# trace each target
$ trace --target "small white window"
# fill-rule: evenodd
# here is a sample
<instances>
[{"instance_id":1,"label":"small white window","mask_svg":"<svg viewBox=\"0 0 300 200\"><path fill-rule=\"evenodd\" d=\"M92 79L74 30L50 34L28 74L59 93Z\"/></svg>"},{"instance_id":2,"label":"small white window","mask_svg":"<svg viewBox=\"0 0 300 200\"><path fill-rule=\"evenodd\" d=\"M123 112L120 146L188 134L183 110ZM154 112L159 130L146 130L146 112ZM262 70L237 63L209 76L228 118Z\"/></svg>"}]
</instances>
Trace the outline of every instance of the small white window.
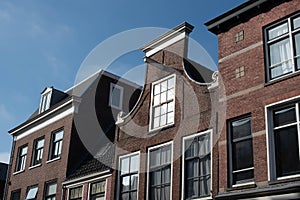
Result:
<instances>
[{"instance_id":1,"label":"small white window","mask_svg":"<svg viewBox=\"0 0 300 200\"><path fill-rule=\"evenodd\" d=\"M123 88L121 86L114 84L111 83L110 88L110 92L109 105L114 108L122 110L120 109L122 109L123 93Z\"/></svg>"},{"instance_id":2,"label":"small white window","mask_svg":"<svg viewBox=\"0 0 300 200\"><path fill-rule=\"evenodd\" d=\"M41 95L41 99L39 113L41 113L49 109L50 107L51 98L52 94L52 88L49 88L49 87L45 89Z\"/></svg>"},{"instance_id":3,"label":"small white window","mask_svg":"<svg viewBox=\"0 0 300 200\"><path fill-rule=\"evenodd\" d=\"M172 75L153 83L152 85L151 96L150 117L150 131L153 130L168 126L174 124L175 101L175 75Z\"/></svg>"}]
</instances>

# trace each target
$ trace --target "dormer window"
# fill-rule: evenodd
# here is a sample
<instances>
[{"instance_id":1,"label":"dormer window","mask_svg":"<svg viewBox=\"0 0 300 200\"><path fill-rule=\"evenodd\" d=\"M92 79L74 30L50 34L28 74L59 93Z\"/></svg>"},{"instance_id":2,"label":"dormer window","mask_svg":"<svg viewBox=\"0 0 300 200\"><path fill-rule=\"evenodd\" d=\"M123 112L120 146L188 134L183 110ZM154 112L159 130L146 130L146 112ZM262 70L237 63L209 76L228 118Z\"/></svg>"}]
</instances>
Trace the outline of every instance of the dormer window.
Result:
<instances>
[{"instance_id":1,"label":"dormer window","mask_svg":"<svg viewBox=\"0 0 300 200\"><path fill-rule=\"evenodd\" d=\"M121 110L122 109L123 93L123 87L119 86L120 85L112 84L111 82L110 89L109 105L114 108Z\"/></svg>"},{"instance_id":2,"label":"dormer window","mask_svg":"<svg viewBox=\"0 0 300 200\"><path fill-rule=\"evenodd\" d=\"M40 113L41 113L49 109L50 107L51 98L52 94L52 88L48 88L50 87L47 88L42 92L41 97L40 109Z\"/></svg>"}]
</instances>

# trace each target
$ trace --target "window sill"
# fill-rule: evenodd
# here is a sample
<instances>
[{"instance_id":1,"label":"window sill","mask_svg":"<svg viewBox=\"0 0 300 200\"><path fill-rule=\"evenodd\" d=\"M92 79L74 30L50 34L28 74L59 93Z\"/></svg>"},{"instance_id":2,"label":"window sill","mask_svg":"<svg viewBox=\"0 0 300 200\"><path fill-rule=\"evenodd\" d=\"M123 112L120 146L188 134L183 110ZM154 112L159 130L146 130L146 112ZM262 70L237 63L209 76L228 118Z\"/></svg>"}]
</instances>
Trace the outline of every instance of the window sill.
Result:
<instances>
[{"instance_id":1,"label":"window sill","mask_svg":"<svg viewBox=\"0 0 300 200\"><path fill-rule=\"evenodd\" d=\"M14 172L13 175L16 175L24 172L25 170L26 169L23 170Z\"/></svg>"},{"instance_id":2,"label":"window sill","mask_svg":"<svg viewBox=\"0 0 300 200\"><path fill-rule=\"evenodd\" d=\"M47 164L61 159L61 157L59 157L49 160L46 162Z\"/></svg>"},{"instance_id":3,"label":"window sill","mask_svg":"<svg viewBox=\"0 0 300 200\"><path fill-rule=\"evenodd\" d=\"M41 166L42 164L41 163L30 167L29 166L29 170L36 168Z\"/></svg>"},{"instance_id":4,"label":"window sill","mask_svg":"<svg viewBox=\"0 0 300 200\"><path fill-rule=\"evenodd\" d=\"M230 191L244 189L255 188L256 186L255 182L249 182L240 184L232 185L231 188L228 188L227 191Z\"/></svg>"},{"instance_id":5,"label":"window sill","mask_svg":"<svg viewBox=\"0 0 300 200\"><path fill-rule=\"evenodd\" d=\"M212 196L207 196L209 197L201 197L197 198L196 196L196 198L192 198L192 200L212 200L213 199Z\"/></svg>"},{"instance_id":6,"label":"window sill","mask_svg":"<svg viewBox=\"0 0 300 200\"><path fill-rule=\"evenodd\" d=\"M296 71L296 72L288 74L282 76L269 81L267 83L266 82L264 86L267 87L267 86L275 84L285 80L293 77L296 76L300 75L300 71Z\"/></svg>"},{"instance_id":7,"label":"window sill","mask_svg":"<svg viewBox=\"0 0 300 200\"><path fill-rule=\"evenodd\" d=\"M151 134L153 133L162 131L168 128L174 127L175 125L175 123L171 123L173 124L169 124L158 128L152 129L150 129L148 133Z\"/></svg>"},{"instance_id":8,"label":"window sill","mask_svg":"<svg viewBox=\"0 0 300 200\"><path fill-rule=\"evenodd\" d=\"M299 175L294 175L290 176L280 177L275 180L269 181L269 183L268 181L269 185L273 185L278 184L289 182L298 181L300 180L300 175L298 174Z\"/></svg>"}]
</instances>

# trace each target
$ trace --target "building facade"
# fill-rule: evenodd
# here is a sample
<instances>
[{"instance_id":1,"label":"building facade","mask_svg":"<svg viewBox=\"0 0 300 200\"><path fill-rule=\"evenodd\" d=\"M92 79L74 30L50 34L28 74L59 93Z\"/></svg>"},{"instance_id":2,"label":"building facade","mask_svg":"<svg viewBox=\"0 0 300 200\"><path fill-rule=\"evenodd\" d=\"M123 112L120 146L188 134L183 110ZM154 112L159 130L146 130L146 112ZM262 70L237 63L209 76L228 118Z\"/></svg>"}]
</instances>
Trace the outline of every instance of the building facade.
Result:
<instances>
[{"instance_id":1,"label":"building facade","mask_svg":"<svg viewBox=\"0 0 300 200\"><path fill-rule=\"evenodd\" d=\"M250 0L239 6L206 23L209 30L218 36L219 46L219 61L218 66L220 79L223 85L219 84L220 94L219 98L220 106L226 107L226 113L222 113L223 120L219 126L225 126L220 132L219 149L219 184L217 199L300 199L300 176L299 143L300 139L298 117L299 113L298 106L300 92L299 87L300 79L299 75L300 35L300 6L299 1L295 0L286 1Z\"/></svg>"},{"instance_id":2,"label":"building facade","mask_svg":"<svg viewBox=\"0 0 300 200\"><path fill-rule=\"evenodd\" d=\"M102 193L106 194L109 189L110 184L108 184L111 174L111 165L113 157L113 147L115 120L117 113L121 110L130 110L139 95L140 90L139 86L105 71L100 71L66 91L62 92L51 87L46 88L41 95L41 100L39 108L27 121L8 132L14 137L7 183L6 198L11 200L24 199L76 199L89 196L89 199L94 199L100 195L102 198ZM101 174L105 175L98 184L94 178L95 174L97 175ZM91 182L91 190L87 187L83 187L82 180L89 184L88 178ZM108 195L106 199L110 199Z\"/></svg>"},{"instance_id":3,"label":"building facade","mask_svg":"<svg viewBox=\"0 0 300 200\"><path fill-rule=\"evenodd\" d=\"M4 195L5 187L6 183L7 173L8 164L2 163L0 163L0 199L3 199Z\"/></svg>"}]
</instances>

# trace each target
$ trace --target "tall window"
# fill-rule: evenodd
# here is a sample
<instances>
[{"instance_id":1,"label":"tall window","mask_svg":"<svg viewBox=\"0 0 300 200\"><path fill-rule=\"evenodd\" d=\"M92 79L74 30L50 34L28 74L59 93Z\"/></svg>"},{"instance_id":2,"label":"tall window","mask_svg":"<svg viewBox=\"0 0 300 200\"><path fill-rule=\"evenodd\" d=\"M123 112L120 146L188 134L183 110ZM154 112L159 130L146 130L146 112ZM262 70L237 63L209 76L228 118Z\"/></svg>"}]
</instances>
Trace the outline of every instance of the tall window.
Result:
<instances>
[{"instance_id":1,"label":"tall window","mask_svg":"<svg viewBox=\"0 0 300 200\"><path fill-rule=\"evenodd\" d=\"M133 153L135 154L132 154L120 157L119 176L119 182L120 194L119 199L126 200L136 200L137 198L138 183L138 179L139 175L138 176L139 166L139 154L137 153Z\"/></svg>"},{"instance_id":2,"label":"tall window","mask_svg":"<svg viewBox=\"0 0 300 200\"><path fill-rule=\"evenodd\" d=\"M207 197L211 196L211 140L211 131L207 131L195 135L186 137L183 139L184 143L184 149L185 151L183 159L184 159L183 165L184 173L183 183L182 184L184 188L184 199L200 198Z\"/></svg>"},{"instance_id":3,"label":"tall window","mask_svg":"<svg viewBox=\"0 0 300 200\"><path fill-rule=\"evenodd\" d=\"M171 173L172 151L172 144L169 143L162 146L154 147L150 148L148 151L149 160L148 181L148 192L149 192L148 196L150 200L167 200L171 199L170 194L171 196Z\"/></svg>"},{"instance_id":4,"label":"tall window","mask_svg":"<svg viewBox=\"0 0 300 200\"><path fill-rule=\"evenodd\" d=\"M265 38L266 42L265 42L267 54L267 70L268 80L271 80L289 73L292 73L300 69L300 18L299 13L282 21L274 25L270 26L265 29Z\"/></svg>"},{"instance_id":5,"label":"tall window","mask_svg":"<svg viewBox=\"0 0 300 200\"><path fill-rule=\"evenodd\" d=\"M56 200L57 184L58 183L51 181L53 182L49 182L45 184L45 198L43 199L48 200Z\"/></svg>"},{"instance_id":6,"label":"tall window","mask_svg":"<svg viewBox=\"0 0 300 200\"><path fill-rule=\"evenodd\" d=\"M110 88L110 96L109 103L110 101L110 106L115 108L118 109L122 109L123 93L123 88L121 86L117 85L111 83Z\"/></svg>"},{"instance_id":7,"label":"tall window","mask_svg":"<svg viewBox=\"0 0 300 200\"><path fill-rule=\"evenodd\" d=\"M45 111L50 108L50 105L52 93L52 88L46 88L43 92L41 96L40 109L40 113L41 113Z\"/></svg>"},{"instance_id":8,"label":"tall window","mask_svg":"<svg viewBox=\"0 0 300 200\"><path fill-rule=\"evenodd\" d=\"M16 172L25 170L26 160L27 156L28 146L26 145L24 146L19 148L18 151L18 155L16 165L16 170L15 170Z\"/></svg>"},{"instance_id":9,"label":"tall window","mask_svg":"<svg viewBox=\"0 0 300 200\"><path fill-rule=\"evenodd\" d=\"M38 187L37 185L33 186L28 187L26 196L25 200L35 200L37 199Z\"/></svg>"},{"instance_id":10,"label":"tall window","mask_svg":"<svg viewBox=\"0 0 300 200\"><path fill-rule=\"evenodd\" d=\"M300 135L299 107L299 103L290 104L281 106L268 109L268 124L269 128L268 131L270 158L270 171L271 179L279 179L284 177L291 176L300 175L300 162L299 141Z\"/></svg>"},{"instance_id":11,"label":"tall window","mask_svg":"<svg viewBox=\"0 0 300 200\"><path fill-rule=\"evenodd\" d=\"M251 117L245 117L235 120L229 122L228 142L229 174L229 182L230 186L242 184L247 184L253 182L254 178L253 152L252 140L251 123Z\"/></svg>"},{"instance_id":12,"label":"tall window","mask_svg":"<svg viewBox=\"0 0 300 200\"><path fill-rule=\"evenodd\" d=\"M171 75L159 81L153 83L152 86L151 107L151 112L150 110L151 115L150 120L150 130L153 130L167 126L174 123L174 119L175 93L175 75Z\"/></svg>"},{"instance_id":13,"label":"tall window","mask_svg":"<svg viewBox=\"0 0 300 200\"><path fill-rule=\"evenodd\" d=\"M105 195L106 181L104 180L105 181L95 182L97 183L92 183L90 187L90 200L103 200L105 199Z\"/></svg>"},{"instance_id":14,"label":"tall window","mask_svg":"<svg viewBox=\"0 0 300 200\"><path fill-rule=\"evenodd\" d=\"M21 189L17 189L19 190L15 190L11 192L11 195L10 200L20 200L21 193Z\"/></svg>"},{"instance_id":15,"label":"tall window","mask_svg":"<svg viewBox=\"0 0 300 200\"><path fill-rule=\"evenodd\" d=\"M69 200L81 200L82 198L82 186L78 186L80 187L73 188L72 187L69 191Z\"/></svg>"},{"instance_id":16,"label":"tall window","mask_svg":"<svg viewBox=\"0 0 300 200\"><path fill-rule=\"evenodd\" d=\"M53 159L60 157L62 149L63 135L64 132L62 128L61 130L60 130L56 132L52 133L52 137L51 141L52 140L50 152L50 160Z\"/></svg>"},{"instance_id":17,"label":"tall window","mask_svg":"<svg viewBox=\"0 0 300 200\"><path fill-rule=\"evenodd\" d=\"M32 166L34 166L40 164L42 160L43 155L44 143L44 138L41 138L34 141L34 146L32 160Z\"/></svg>"}]
</instances>

